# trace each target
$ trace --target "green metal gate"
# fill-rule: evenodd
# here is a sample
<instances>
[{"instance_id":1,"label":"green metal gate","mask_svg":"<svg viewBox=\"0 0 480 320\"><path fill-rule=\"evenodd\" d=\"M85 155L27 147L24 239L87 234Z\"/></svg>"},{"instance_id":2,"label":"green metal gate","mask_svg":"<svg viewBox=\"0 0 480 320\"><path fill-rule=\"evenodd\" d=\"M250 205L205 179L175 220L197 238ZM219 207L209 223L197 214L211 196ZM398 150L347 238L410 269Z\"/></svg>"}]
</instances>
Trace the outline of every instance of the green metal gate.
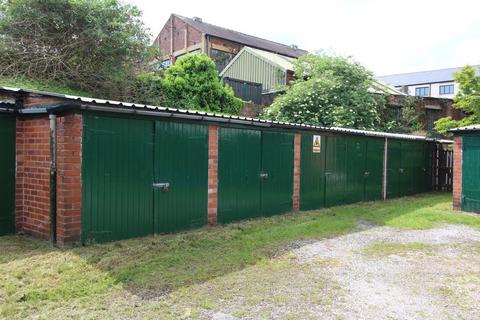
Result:
<instances>
[{"instance_id":1,"label":"green metal gate","mask_svg":"<svg viewBox=\"0 0 480 320\"><path fill-rule=\"evenodd\" d=\"M261 168L261 132L257 130L240 129L232 128L219 128L219 139L218 146L219 150L218 161L218 221L222 223L261 216L260 178Z\"/></svg>"},{"instance_id":2,"label":"green metal gate","mask_svg":"<svg viewBox=\"0 0 480 320\"><path fill-rule=\"evenodd\" d=\"M261 211L263 215L271 215L291 211L293 206L293 176L294 146L294 135L290 133L272 132L264 132L262 134L262 162L261 185Z\"/></svg>"},{"instance_id":3,"label":"green metal gate","mask_svg":"<svg viewBox=\"0 0 480 320\"><path fill-rule=\"evenodd\" d=\"M463 150L462 181L462 209L465 211L476 212L480 212L480 189L479 185L480 173L480 140L478 136L463 136Z\"/></svg>"},{"instance_id":4,"label":"green metal gate","mask_svg":"<svg viewBox=\"0 0 480 320\"><path fill-rule=\"evenodd\" d=\"M203 225L207 223L208 163L208 130L206 126L178 123L126 118L107 117L85 114L84 119L82 237L83 242L102 242L143 236L158 233L169 232Z\"/></svg>"},{"instance_id":5,"label":"green metal gate","mask_svg":"<svg viewBox=\"0 0 480 320\"><path fill-rule=\"evenodd\" d=\"M313 141L314 135L310 134L302 134L301 145L300 196L300 210L310 210L324 207L325 195L325 156L326 152L325 143L325 136L320 136L320 150L313 151Z\"/></svg>"},{"instance_id":6,"label":"green metal gate","mask_svg":"<svg viewBox=\"0 0 480 320\"><path fill-rule=\"evenodd\" d=\"M15 121L15 117L11 117L7 115L0 115L0 194L2 195L2 199L0 202L0 235L10 234L15 232Z\"/></svg>"},{"instance_id":7,"label":"green metal gate","mask_svg":"<svg viewBox=\"0 0 480 320\"><path fill-rule=\"evenodd\" d=\"M208 170L208 126L180 123L155 121L155 129L154 192L154 211L155 233L161 233L201 226L207 223Z\"/></svg>"}]
</instances>

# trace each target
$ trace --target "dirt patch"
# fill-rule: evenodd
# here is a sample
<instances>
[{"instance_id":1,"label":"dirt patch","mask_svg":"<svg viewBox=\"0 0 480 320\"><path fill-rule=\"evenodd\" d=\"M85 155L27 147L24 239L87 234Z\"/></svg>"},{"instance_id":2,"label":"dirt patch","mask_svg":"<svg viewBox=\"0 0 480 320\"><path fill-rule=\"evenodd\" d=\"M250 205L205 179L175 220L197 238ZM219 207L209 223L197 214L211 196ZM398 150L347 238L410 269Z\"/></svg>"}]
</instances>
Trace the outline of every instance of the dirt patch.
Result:
<instances>
[{"instance_id":1,"label":"dirt patch","mask_svg":"<svg viewBox=\"0 0 480 320\"><path fill-rule=\"evenodd\" d=\"M385 227L377 228L322 241L306 246L295 251L295 255L305 264L318 259L337 259L341 263L337 266L325 267L324 271L342 287L343 296L334 307L336 316L346 319L417 319L421 318L436 319L449 319L456 318L473 319L477 317L480 311L478 306L480 301L480 257L474 252L480 243L480 231L464 226L445 226L437 229L425 230L403 231Z\"/></svg>"}]
</instances>

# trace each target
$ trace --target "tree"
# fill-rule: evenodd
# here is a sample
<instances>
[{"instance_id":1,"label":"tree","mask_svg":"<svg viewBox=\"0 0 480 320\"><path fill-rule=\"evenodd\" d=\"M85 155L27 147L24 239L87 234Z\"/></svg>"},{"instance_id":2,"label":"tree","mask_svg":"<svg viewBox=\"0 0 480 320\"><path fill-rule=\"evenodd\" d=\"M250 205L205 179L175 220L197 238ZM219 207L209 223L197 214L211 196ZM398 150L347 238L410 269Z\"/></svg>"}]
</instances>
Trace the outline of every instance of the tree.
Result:
<instances>
[{"instance_id":1,"label":"tree","mask_svg":"<svg viewBox=\"0 0 480 320\"><path fill-rule=\"evenodd\" d=\"M120 0L0 0L0 77L30 79L63 84L112 98L121 98L128 95L129 87L139 70L152 58L153 52L149 45L149 35L141 20L141 12L134 6L121 4Z\"/></svg>"},{"instance_id":2,"label":"tree","mask_svg":"<svg viewBox=\"0 0 480 320\"><path fill-rule=\"evenodd\" d=\"M213 112L219 112L231 114L238 114L243 101L235 97L232 89L220 81L214 62L207 55L192 53L184 56L166 70L162 84L165 102L166 106L178 108L196 109Z\"/></svg>"},{"instance_id":3,"label":"tree","mask_svg":"<svg viewBox=\"0 0 480 320\"><path fill-rule=\"evenodd\" d=\"M377 99L368 91L373 80L373 74L357 63L352 62L350 58L338 56L330 56L323 53L317 53L300 57L294 64L294 70L297 80L290 86L286 88L286 93L276 98L272 106L263 113L264 117L275 120L324 126L337 126L364 129L378 129L384 105L383 99Z\"/></svg>"},{"instance_id":4,"label":"tree","mask_svg":"<svg viewBox=\"0 0 480 320\"><path fill-rule=\"evenodd\" d=\"M453 106L463 111L468 114L463 120L455 120L450 117L441 118L435 122L435 128L440 134L449 135L449 130L453 128L471 125L480 123L480 76L477 76L474 67L466 66L459 72L454 74L454 77L459 86L459 90L455 97Z\"/></svg>"}]
</instances>

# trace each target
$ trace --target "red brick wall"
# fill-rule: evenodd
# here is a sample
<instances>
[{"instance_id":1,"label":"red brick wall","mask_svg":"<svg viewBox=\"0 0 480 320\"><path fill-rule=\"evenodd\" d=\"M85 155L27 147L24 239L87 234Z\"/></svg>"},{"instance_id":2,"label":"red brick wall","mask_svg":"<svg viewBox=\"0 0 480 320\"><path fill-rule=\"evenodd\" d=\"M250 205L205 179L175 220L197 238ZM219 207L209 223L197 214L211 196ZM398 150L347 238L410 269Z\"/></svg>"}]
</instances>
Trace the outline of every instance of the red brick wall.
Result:
<instances>
[{"instance_id":1,"label":"red brick wall","mask_svg":"<svg viewBox=\"0 0 480 320\"><path fill-rule=\"evenodd\" d=\"M301 159L300 155L301 143L301 134L296 133L294 139L294 167L293 190L293 211L298 211L300 207L299 200L300 202L300 163Z\"/></svg>"},{"instance_id":2,"label":"red brick wall","mask_svg":"<svg viewBox=\"0 0 480 320\"><path fill-rule=\"evenodd\" d=\"M453 158L453 205L454 209L458 210L462 210L462 166L463 152L462 147L463 141L462 137L454 137Z\"/></svg>"},{"instance_id":3,"label":"red brick wall","mask_svg":"<svg viewBox=\"0 0 480 320\"><path fill-rule=\"evenodd\" d=\"M17 120L16 135L16 224L17 232L21 232L33 235L41 238L48 239L50 230L50 130L49 119L45 117L38 119L33 119Z\"/></svg>"},{"instance_id":4,"label":"red brick wall","mask_svg":"<svg viewBox=\"0 0 480 320\"><path fill-rule=\"evenodd\" d=\"M180 50L185 49L185 31L188 27L187 47L190 46L201 43L202 39L202 33L194 28L188 25L182 20L173 16L171 16L166 23L156 38L155 42L162 50L166 54L170 55L171 51L171 24L173 20L173 52Z\"/></svg>"},{"instance_id":5,"label":"red brick wall","mask_svg":"<svg viewBox=\"0 0 480 320\"><path fill-rule=\"evenodd\" d=\"M217 223L218 201L218 126L209 126L209 148L208 171L208 222L210 225L214 225Z\"/></svg>"},{"instance_id":6,"label":"red brick wall","mask_svg":"<svg viewBox=\"0 0 480 320\"><path fill-rule=\"evenodd\" d=\"M57 241L61 244L66 242L79 241L81 234L81 214L82 192L82 177L81 173L82 159L82 129L83 123L81 115L67 115L66 117L57 117L57 227Z\"/></svg>"}]
</instances>

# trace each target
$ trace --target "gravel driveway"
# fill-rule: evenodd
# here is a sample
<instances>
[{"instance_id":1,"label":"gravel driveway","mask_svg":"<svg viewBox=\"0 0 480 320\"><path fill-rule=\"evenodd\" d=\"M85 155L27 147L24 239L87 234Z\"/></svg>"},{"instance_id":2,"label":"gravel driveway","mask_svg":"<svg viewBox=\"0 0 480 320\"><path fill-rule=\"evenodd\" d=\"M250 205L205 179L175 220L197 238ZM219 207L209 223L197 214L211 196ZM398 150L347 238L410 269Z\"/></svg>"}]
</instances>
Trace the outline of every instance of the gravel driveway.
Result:
<instances>
[{"instance_id":1,"label":"gravel driveway","mask_svg":"<svg viewBox=\"0 0 480 320\"><path fill-rule=\"evenodd\" d=\"M480 319L480 231L464 226L450 225L428 230L399 230L387 227L378 227L362 225L358 231L339 237L307 243L294 243L289 251L262 266L255 266L208 284L209 297L217 302L211 309L202 313L201 317L207 319L408 319Z\"/></svg>"}]
</instances>

